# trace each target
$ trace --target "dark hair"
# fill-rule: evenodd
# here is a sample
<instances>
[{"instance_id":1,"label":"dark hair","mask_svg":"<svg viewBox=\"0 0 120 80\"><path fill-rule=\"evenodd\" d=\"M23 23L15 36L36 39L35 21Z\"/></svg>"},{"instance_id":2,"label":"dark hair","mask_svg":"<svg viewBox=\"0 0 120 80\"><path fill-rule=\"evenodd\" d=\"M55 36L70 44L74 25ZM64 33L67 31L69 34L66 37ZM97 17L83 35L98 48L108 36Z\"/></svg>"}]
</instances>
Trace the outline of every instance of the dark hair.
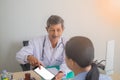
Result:
<instances>
[{"instance_id":1,"label":"dark hair","mask_svg":"<svg viewBox=\"0 0 120 80\"><path fill-rule=\"evenodd\" d=\"M99 80L99 72L96 65L94 63L93 65L94 53L94 48L92 43L91 40L85 37L79 36L75 36L77 37L73 37L66 43L65 50L66 56L76 62L80 67L84 68L90 65L92 65L92 68L88 73L86 77L86 80Z\"/></svg>"},{"instance_id":2,"label":"dark hair","mask_svg":"<svg viewBox=\"0 0 120 80\"><path fill-rule=\"evenodd\" d=\"M47 27L51 27L49 26L59 24L61 23L63 30L64 28L64 21L60 16L54 15L52 15L48 18L47 23Z\"/></svg>"}]
</instances>

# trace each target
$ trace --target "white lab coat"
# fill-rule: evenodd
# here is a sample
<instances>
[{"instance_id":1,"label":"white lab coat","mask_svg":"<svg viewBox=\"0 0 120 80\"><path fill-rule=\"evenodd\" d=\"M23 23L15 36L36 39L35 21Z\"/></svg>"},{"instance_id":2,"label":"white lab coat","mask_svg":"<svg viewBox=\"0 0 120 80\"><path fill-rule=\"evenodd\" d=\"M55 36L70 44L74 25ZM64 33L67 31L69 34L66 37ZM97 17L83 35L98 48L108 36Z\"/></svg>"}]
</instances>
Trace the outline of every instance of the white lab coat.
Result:
<instances>
[{"instance_id":1,"label":"white lab coat","mask_svg":"<svg viewBox=\"0 0 120 80\"><path fill-rule=\"evenodd\" d=\"M60 68L60 71L62 71L66 74L70 71L66 65L65 60L64 46L66 42L63 37L60 38L56 47L54 48L53 49L50 41L48 37L48 35L46 35L44 36L38 37L29 41L29 45L24 47L16 54L16 58L21 64L25 64L28 63L27 58L28 55L32 55L36 57L41 63L42 61L42 63L45 67L50 66L58 66L59 64ZM43 56L45 57L42 57L42 50L43 48L44 50ZM44 48L43 47L44 39L45 41L45 43Z\"/></svg>"}]
</instances>

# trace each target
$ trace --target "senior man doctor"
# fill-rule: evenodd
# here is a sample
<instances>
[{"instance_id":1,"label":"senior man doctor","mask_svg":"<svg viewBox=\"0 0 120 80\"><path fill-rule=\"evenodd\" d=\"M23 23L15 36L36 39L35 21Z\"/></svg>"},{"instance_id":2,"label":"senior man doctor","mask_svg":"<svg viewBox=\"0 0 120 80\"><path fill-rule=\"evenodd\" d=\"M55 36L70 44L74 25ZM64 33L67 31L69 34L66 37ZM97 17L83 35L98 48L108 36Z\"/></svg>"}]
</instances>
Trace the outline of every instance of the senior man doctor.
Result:
<instances>
[{"instance_id":1,"label":"senior man doctor","mask_svg":"<svg viewBox=\"0 0 120 80\"><path fill-rule=\"evenodd\" d=\"M25 47L23 47L16 55L17 62L18 61L22 64L30 63L32 67L43 65L45 67L55 66L59 66L60 67L59 71L56 75L56 80L58 80L62 79L62 77L70 71L66 65L65 63L65 59L64 46L66 42L64 38L63 39L62 34L64 30L64 20L59 16L55 15L51 15L48 19L47 21L47 25L46 29L48 33L48 35L38 37L33 39L29 41L29 45Z\"/></svg>"}]
</instances>

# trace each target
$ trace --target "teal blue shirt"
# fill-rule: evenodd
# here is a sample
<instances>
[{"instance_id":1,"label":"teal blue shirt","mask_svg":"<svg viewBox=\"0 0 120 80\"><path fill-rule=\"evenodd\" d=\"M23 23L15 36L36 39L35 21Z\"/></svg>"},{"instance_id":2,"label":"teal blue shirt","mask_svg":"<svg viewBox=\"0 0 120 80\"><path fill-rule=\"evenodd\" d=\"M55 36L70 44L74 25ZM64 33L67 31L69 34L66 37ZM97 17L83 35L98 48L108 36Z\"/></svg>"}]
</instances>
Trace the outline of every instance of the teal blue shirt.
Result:
<instances>
[{"instance_id":1,"label":"teal blue shirt","mask_svg":"<svg viewBox=\"0 0 120 80\"><path fill-rule=\"evenodd\" d=\"M85 78L88 72L81 72L83 73L79 73L79 74L75 76L74 80L85 80ZM99 80L112 80L109 76L101 74L100 75Z\"/></svg>"}]
</instances>

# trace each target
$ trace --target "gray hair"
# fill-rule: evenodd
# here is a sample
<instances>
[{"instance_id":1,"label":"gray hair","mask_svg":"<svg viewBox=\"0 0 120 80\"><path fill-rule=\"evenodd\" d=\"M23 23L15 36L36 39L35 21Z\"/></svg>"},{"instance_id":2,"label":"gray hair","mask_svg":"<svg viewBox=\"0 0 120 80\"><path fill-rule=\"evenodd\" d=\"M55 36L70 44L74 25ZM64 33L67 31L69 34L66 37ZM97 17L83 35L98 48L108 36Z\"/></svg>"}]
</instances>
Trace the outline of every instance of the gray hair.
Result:
<instances>
[{"instance_id":1,"label":"gray hair","mask_svg":"<svg viewBox=\"0 0 120 80\"><path fill-rule=\"evenodd\" d=\"M59 16L55 15L51 15L48 19L47 22L47 26L48 28L52 25L60 24L61 23L63 30L64 28L64 20Z\"/></svg>"}]
</instances>

